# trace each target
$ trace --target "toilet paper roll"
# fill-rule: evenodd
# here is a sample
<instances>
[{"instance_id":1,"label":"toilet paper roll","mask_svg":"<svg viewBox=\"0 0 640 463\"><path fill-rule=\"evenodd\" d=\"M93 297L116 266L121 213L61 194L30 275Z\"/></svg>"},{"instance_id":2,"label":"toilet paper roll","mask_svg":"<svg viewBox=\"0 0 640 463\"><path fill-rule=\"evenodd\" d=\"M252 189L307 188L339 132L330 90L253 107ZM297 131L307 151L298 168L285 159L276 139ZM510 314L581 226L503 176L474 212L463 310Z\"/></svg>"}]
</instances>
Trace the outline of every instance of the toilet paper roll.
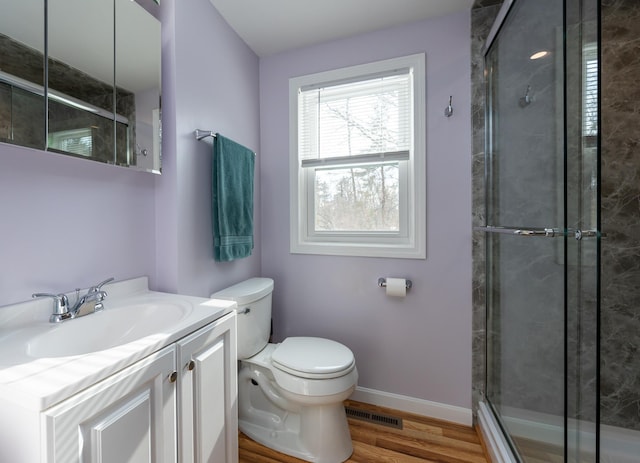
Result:
<instances>
[{"instance_id":1,"label":"toilet paper roll","mask_svg":"<svg viewBox=\"0 0 640 463\"><path fill-rule=\"evenodd\" d=\"M400 278L386 278L386 292L387 296L398 297L406 297L406 279Z\"/></svg>"}]
</instances>

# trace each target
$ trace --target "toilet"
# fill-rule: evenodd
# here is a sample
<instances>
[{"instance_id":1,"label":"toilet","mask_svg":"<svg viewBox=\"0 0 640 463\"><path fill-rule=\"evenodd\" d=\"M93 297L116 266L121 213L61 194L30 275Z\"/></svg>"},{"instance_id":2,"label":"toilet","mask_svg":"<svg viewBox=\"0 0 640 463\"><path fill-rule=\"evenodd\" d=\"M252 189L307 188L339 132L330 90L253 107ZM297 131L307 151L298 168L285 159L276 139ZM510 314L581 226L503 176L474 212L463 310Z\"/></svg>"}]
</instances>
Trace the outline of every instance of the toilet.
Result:
<instances>
[{"instance_id":1,"label":"toilet","mask_svg":"<svg viewBox=\"0 0 640 463\"><path fill-rule=\"evenodd\" d=\"M278 344L269 343L273 280L268 278L252 278L212 294L211 298L237 301L237 348L239 364L238 373L238 407L239 429L249 437L267 447L307 461L321 463L336 463L346 461L353 452L351 439L343 403L355 389L358 377L353 354L349 348L335 341L314 337L291 337Z\"/></svg>"}]
</instances>

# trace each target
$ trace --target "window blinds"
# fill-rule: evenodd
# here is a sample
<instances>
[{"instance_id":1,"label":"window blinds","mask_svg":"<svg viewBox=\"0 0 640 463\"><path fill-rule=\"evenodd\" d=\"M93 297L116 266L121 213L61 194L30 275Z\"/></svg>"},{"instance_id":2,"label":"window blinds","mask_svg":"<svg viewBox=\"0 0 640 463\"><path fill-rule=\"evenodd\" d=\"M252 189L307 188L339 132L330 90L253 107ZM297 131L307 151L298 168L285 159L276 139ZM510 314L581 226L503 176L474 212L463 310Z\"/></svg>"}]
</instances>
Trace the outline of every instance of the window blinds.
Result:
<instances>
[{"instance_id":1,"label":"window blinds","mask_svg":"<svg viewBox=\"0 0 640 463\"><path fill-rule=\"evenodd\" d=\"M298 146L299 158L303 167L356 163L390 161L409 159L410 148L412 140L412 72L407 68L373 76L365 76L357 80L344 81L300 88L298 96L298 131L299 135Z\"/></svg>"}]
</instances>

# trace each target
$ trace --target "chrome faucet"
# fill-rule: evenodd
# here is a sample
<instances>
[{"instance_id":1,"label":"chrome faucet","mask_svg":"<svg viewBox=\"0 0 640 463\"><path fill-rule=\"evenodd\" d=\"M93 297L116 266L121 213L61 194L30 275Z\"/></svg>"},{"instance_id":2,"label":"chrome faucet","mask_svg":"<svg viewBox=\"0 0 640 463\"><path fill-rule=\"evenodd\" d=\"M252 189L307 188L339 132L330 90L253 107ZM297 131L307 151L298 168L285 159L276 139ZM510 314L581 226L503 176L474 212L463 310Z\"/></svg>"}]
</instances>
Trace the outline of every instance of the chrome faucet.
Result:
<instances>
[{"instance_id":1,"label":"chrome faucet","mask_svg":"<svg viewBox=\"0 0 640 463\"><path fill-rule=\"evenodd\" d=\"M54 299L54 310L50 318L50 322L57 323L65 320L79 317L102 310L104 307L102 302L107 295L105 291L101 290L101 286L115 279L111 277L94 286L90 287L85 295L79 296L79 289L76 289L76 301L71 308L69 304L68 297L64 294L35 293L31 297L50 297Z\"/></svg>"},{"instance_id":2,"label":"chrome faucet","mask_svg":"<svg viewBox=\"0 0 640 463\"><path fill-rule=\"evenodd\" d=\"M90 287L85 295L81 297L77 297L74 307L70 309L72 316L71 318L79 317L102 310L104 307L102 302L107 295L107 293L100 288L105 284L114 280L115 278L111 277L94 286ZM79 290L76 290L78 295Z\"/></svg>"}]
</instances>

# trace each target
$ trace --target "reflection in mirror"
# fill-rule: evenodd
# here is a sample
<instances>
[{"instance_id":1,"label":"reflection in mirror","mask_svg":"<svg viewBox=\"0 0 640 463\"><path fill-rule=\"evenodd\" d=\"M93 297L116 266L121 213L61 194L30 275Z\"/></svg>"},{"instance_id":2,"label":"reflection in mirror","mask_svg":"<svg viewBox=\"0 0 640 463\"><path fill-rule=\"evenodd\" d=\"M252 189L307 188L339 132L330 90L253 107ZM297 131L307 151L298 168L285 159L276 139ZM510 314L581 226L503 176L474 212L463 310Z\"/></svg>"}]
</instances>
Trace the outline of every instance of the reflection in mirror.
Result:
<instances>
[{"instance_id":1,"label":"reflection in mirror","mask_svg":"<svg viewBox=\"0 0 640 463\"><path fill-rule=\"evenodd\" d=\"M128 164L142 170L160 173L160 91L161 33L160 22L139 4L130 0L115 0L116 22L116 85L118 89L116 105L118 114L126 114L131 122L126 134L118 127L116 137L117 152L128 152ZM157 10L157 6L146 3L146 7Z\"/></svg>"},{"instance_id":2,"label":"reflection in mirror","mask_svg":"<svg viewBox=\"0 0 640 463\"><path fill-rule=\"evenodd\" d=\"M49 2L45 19L44 0L0 0L2 11L0 18L0 142L13 143L157 173L160 173L160 23L158 19L158 3L154 0L66 0L62 2ZM44 34L45 20L48 26L48 38ZM44 53L48 48L48 58L45 64Z\"/></svg>"},{"instance_id":3,"label":"reflection in mirror","mask_svg":"<svg viewBox=\"0 0 640 463\"><path fill-rule=\"evenodd\" d=\"M100 0L67 0L48 3L48 82L49 92L48 125L48 149L54 151L111 163L121 163L123 157L116 154L114 144L114 89L113 85L114 67L114 18L112 1Z\"/></svg>"},{"instance_id":4,"label":"reflection in mirror","mask_svg":"<svg viewBox=\"0 0 640 463\"><path fill-rule=\"evenodd\" d=\"M18 1L0 0L2 11L0 15L0 142L11 143L35 148L44 149L45 145L44 67L44 7L43 0L24 0ZM34 27L24 27L31 23Z\"/></svg>"}]
</instances>

